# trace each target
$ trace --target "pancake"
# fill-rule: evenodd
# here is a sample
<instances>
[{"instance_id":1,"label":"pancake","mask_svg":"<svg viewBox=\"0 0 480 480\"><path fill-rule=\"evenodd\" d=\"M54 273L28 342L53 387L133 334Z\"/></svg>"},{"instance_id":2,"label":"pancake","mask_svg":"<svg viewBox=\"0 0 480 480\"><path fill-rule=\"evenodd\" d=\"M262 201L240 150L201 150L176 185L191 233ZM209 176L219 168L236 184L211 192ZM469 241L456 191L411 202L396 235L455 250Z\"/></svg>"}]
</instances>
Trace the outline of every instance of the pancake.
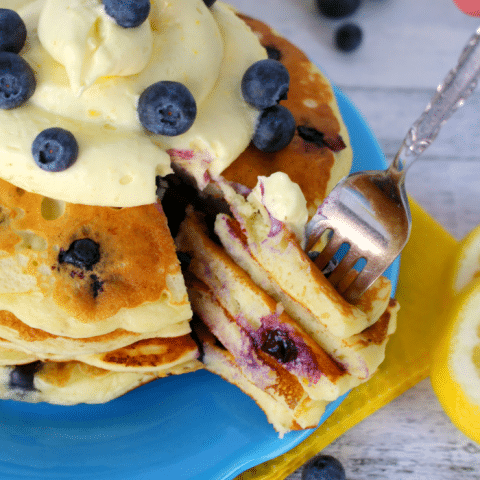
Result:
<instances>
[{"instance_id":1,"label":"pancake","mask_svg":"<svg viewBox=\"0 0 480 480\"><path fill-rule=\"evenodd\" d=\"M194 369L202 368L200 362L195 361L200 355L198 347L196 343L191 336L188 334L180 337L170 338L153 338L142 340L115 350L110 352L79 356L75 359L91 365L109 370L124 372L128 371L149 372L153 371L164 372L187 363L192 370L196 364L198 366Z\"/></svg>"},{"instance_id":2,"label":"pancake","mask_svg":"<svg viewBox=\"0 0 480 480\"><path fill-rule=\"evenodd\" d=\"M184 332L181 322L189 322L191 311L175 248L161 206L156 204L121 209L80 205L58 202L39 195L27 192L0 179L0 309L11 312L26 325L57 335L75 338L98 336L120 329L136 332L153 332L176 325ZM78 242L87 240L89 248L86 259L79 261Z\"/></svg>"},{"instance_id":3,"label":"pancake","mask_svg":"<svg viewBox=\"0 0 480 480\"><path fill-rule=\"evenodd\" d=\"M136 371L158 372L167 371L184 364L188 364L192 369L200 354L197 344L190 334L171 338L152 338L144 339L111 351L85 355L76 355L66 349L63 353L55 354L46 354L31 352L0 337L0 365L13 365L29 363L37 360L63 362L77 360L90 365L109 370L123 372ZM198 368L202 367L198 361Z\"/></svg>"},{"instance_id":4,"label":"pancake","mask_svg":"<svg viewBox=\"0 0 480 480\"><path fill-rule=\"evenodd\" d=\"M262 152L251 145L226 169L222 173L222 177L233 184L237 189L253 189L259 176L268 176L277 171L287 173L291 180L298 184L306 197L309 215L313 216L319 206L338 181L349 173L353 155L347 130L339 110L330 82L320 70L310 62L303 52L264 23L246 16L239 15L257 35L271 57L283 63L290 75L290 86L287 98L280 103L289 109L295 118L298 129L292 141L286 148L274 153Z\"/></svg>"},{"instance_id":5,"label":"pancake","mask_svg":"<svg viewBox=\"0 0 480 480\"><path fill-rule=\"evenodd\" d=\"M181 322L154 332L140 333L119 329L103 335L84 338L73 338L55 335L29 326L17 319L12 313L2 310L0 314L0 337L27 351L35 352L40 356L49 356L49 358L62 357L66 352L73 356L85 355L106 352L129 345L143 339L160 337L165 338L181 336L189 333L191 329L188 322Z\"/></svg>"},{"instance_id":6,"label":"pancake","mask_svg":"<svg viewBox=\"0 0 480 480\"><path fill-rule=\"evenodd\" d=\"M7 365L19 365L31 363L37 360L37 358L34 353L25 352L21 349L14 345L13 345L7 340L0 338L0 366Z\"/></svg>"},{"instance_id":7,"label":"pancake","mask_svg":"<svg viewBox=\"0 0 480 480\"><path fill-rule=\"evenodd\" d=\"M286 433L293 430L299 430L316 427L325 410L326 402L322 401L314 401L307 397L299 404L292 406L278 400L278 398L265 391L245 376L235 357L218 343L215 338L201 322L194 322L194 328L197 333L202 345L203 355L202 359L206 369L220 376L230 383L236 386L253 399L266 415L268 420L281 437Z\"/></svg>"},{"instance_id":8,"label":"pancake","mask_svg":"<svg viewBox=\"0 0 480 480\"><path fill-rule=\"evenodd\" d=\"M158 374L150 372L116 372L103 369L75 361L69 362L42 362L38 361L25 365L0 367L0 398L8 400L14 400L32 403L45 402L62 405L73 405L81 403L89 403L94 404L105 403L126 393L131 390L162 376L171 375L179 373L187 373L188 368L182 365L165 372Z\"/></svg>"}]
</instances>

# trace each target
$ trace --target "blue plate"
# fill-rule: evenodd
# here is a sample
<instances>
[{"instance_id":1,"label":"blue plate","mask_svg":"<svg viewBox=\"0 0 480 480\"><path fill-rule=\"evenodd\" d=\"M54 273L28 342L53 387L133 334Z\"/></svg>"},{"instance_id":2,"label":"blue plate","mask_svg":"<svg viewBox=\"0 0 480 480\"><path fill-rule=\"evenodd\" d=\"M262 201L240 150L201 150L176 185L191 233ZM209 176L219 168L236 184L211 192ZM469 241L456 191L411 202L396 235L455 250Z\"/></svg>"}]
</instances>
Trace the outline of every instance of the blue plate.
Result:
<instances>
[{"instance_id":1,"label":"blue plate","mask_svg":"<svg viewBox=\"0 0 480 480\"><path fill-rule=\"evenodd\" d=\"M280 439L266 420L265 416L252 400L235 387L207 372L202 371L153 382L104 405L83 405L68 407L7 401L0 402L0 479L100 479L183 480L224 480L231 479L246 469L286 452L308 437L313 431L293 432ZM356 109L340 91L336 90L339 106L350 132L354 155L353 170L384 168L386 164L382 152L368 127ZM389 278L395 283L398 275L399 260L388 271ZM329 405L322 421L328 417L342 401L343 397Z\"/></svg>"}]
</instances>

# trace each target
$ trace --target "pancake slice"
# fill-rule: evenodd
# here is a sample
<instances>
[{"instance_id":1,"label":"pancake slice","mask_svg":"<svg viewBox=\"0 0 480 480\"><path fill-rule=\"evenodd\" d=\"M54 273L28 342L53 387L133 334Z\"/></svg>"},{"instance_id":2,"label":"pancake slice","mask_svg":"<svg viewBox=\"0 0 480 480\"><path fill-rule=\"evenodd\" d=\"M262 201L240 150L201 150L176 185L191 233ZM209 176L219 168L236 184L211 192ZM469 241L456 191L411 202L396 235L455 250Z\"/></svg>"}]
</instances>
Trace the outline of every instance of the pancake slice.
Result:
<instances>
[{"instance_id":1,"label":"pancake slice","mask_svg":"<svg viewBox=\"0 0 480 480\"><path fill-rule=\"evenodd\" d=\"M362 310L346 302L314 264L302 249L295 235L287 229L283 223L277 220L266 221L265 218L269 218L268 212L264 215L258 211L265 207L248 201L227 185L222 185L225 197L229 204L235 220L225 214L217 217L215 229L230 255L234 256L235 261L248 271L249 264L256 263L262 270L262 286L275 298L285 304L286 309L290 303L300 303L302 308L311 316L320 327L341 338L346 338L361 331L373 323L377 318L369 318ZM375 311L379 315L388 302L390 291L384 295L384 305L376 306Z\"/></svg>"},{"instance_id":2,"label":"pancake slice","mask_svg":"<svg viewBox=\"0 0 480 480\"><path fill-rule=\"evenodd\" d=\"M205 303L212 303L212 299L189 281L190 291L195 294L190 296L194 310L212 330L219 339L236 358L243 357L255 363L260 369L263 364L273 361L296 377L311 398L319 400L333 400L360 382L342 368L283 310L283 306L274 300L252 281L248 275L228 257L221 247L208 238L205 226L202 225L198 215L192 214L183 222L176 240L180 250L193 256L188 270L206 285L218 304L216 315L211 312L202 312Z\"/></svg>"},{"instance_id":3,"label":"pancake slice","mask_svg":"<svg viewBox=\"0 0 480 480\"><path fill-rule=\"evenodd\" d=\"M249 202L226 186L227 195L236 218L223 214L218 215L215 224L215 231L224 246L226 251L250 276L255 283L262 288L273 298L284 306L286 312L302 326L315 341L352 375L364 380L369 378L383 359L383 354L375 355L377 349L366 343L352 347L355 342L352 338L376 323L390 304L391 284L387 278L381 276L372 287L353 305L348 304L338 293L303 251L295 236L281 222L275 221L275 234L269 234L272 225L264 225L264 216L258 213ZM337 329L331 328L334 319L340 322L335 325L342 328L342 336L336 335ZM394 329L396 314L391 317L391 328Z\"/></svg>"},{"instance_id":4,"label":"pancake slice","mask_svg":"<svg viewBox=\"0 0 480 480\"><path fill-rule=\"evenodd\" d=\"M122 329L134 332L154 332L190 320L191 313L186 290L172 239L160 204L126 208L96 207L59 202L22 190L0 179L0 309L11 312L26 325L55 335L77 338L94 337Z\"/></svg>"},{"instance_id":5,"label":"pancake slice","mask_svg":"<svg viewBox=\"0 0 480 480\"><path fill-rule=\"evenodd\" d=\"M275 401L293 410L302 409L305 402L309 403L311 400L297 377L291 373L274 358L260 349L255 349L251 337L243 330L220 304L207 286L191 275L188 279L189 293L195 311L202 323L204 329L208 329L216 338L216 344L219 344L231 354L235 360L237 366L248 380L275 399Z\"/></svg>"},{"instance_id":6,"label":"pancake slice","mask_svg":"<svg viewBox=\"0 0 480 480\"><path fill-rule=\"evenodd\" d=\"M325 410L326 402L312 400L308 397L294 407L287 405L265 391L245 376L235 357L227 350L218 344L215 338L201 322L194 322L194 328L202 345L203 355L202 360L207 370L220 376L231 384L235 385L254 400L266 415L268 420L281 437L286 433L293 430L299 430L316 427Z\"/></svg>"}]
</instances>

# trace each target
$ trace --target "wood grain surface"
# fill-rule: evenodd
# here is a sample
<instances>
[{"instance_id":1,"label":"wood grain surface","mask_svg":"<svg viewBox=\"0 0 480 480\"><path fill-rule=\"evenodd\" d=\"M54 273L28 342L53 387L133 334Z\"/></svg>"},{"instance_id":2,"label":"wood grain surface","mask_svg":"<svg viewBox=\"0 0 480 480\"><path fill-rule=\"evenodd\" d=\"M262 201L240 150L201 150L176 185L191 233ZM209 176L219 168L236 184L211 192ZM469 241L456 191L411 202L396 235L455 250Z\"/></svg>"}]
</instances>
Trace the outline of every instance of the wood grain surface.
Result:
<instances>
[{"instance_id":1,"label":"wood grain surface","mask_svg":"<svg viewBox=\"0 0 480 480\"><path fill-rule=\"evenodd\" d=\"M328 20L318 14L315 0L229 0L241 11L270 23L280 33L298 45L354 103L367 121L378 140L388 160L393 158L411 124L421 113L434 93L436 87L454 65L464 45L480 24L480 19L467 16L459 11L452 0L365 0L352 16L339 20ZM480 445L474 443L457 431L443 411L426 379L346 433L322 452L336 456L345 465L348 480L480 480ZM480 221L480 88L444 127L436 141L412 167L407 176L407 187L411 195L456 238L460 239ZM345 22L356 22L363 30L364 38L360 49L347 54L335 50L332 39L335 29ZM301 468L289 476L287 480L301 480Z\"/></svg>"}]
</instances>

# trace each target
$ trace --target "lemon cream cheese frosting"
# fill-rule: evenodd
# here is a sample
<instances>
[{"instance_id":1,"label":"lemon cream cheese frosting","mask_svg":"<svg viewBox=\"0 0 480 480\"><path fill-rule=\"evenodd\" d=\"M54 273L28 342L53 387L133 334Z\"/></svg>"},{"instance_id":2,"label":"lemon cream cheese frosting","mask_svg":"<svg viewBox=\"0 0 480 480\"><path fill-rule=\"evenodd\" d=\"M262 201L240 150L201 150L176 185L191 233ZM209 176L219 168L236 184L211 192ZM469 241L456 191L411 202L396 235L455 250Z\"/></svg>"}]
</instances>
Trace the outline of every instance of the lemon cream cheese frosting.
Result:
<instances>
[{"instance_id":1,"label":"lemon cream cheese frosting","mask_svg":"<svg viewBox=\"0 0 480 480\"><path fill-rule=\"evenodd\" d=\"M264 216L268 216L267 223L272 228L272 223L276 221L283 223L294 233L301 244L304 244L304 236L305 227L308 217L307 203L305 197L298 184L291 181L287 174L283 172L276 172L267 177L259 176L257 184L248 197L249 201L256 206L263 205L265 209L260 209Z\"/></svg>"},{"instance_id":2,"label":"lemon cream cheese frosting","mask_svg":"<svg viewBox=\"0 0 480 480\"><path fill-rule=\"evenodd\" d=\"M107 13L102 0L7 0L5 7L17 11L27 27L27 41L19 54L34 71L36 85L33 94L20 107L0 110L0 177L28 191L73 203L104 206L136 206L155 202L155 177L171 174L171 159L175 160L201 187L231 164L248 145L254 133L259 111L243 99L240 84L245 71L253 64L267 56L257 37L230 7L218 1L208 9L202 0L155 0L151 2L148 18L136 28L123 28ZM138 107L142 93L158 82L177 82L186 87L193 98L196 109L194 121L186 131L174 136L154 133L140 122ZM62 171L51 171L39 168L32 157L32 143L41 132L50 128L66 130L74 136L78 153L75 161Z\"/></svg>"}]
</instances>

